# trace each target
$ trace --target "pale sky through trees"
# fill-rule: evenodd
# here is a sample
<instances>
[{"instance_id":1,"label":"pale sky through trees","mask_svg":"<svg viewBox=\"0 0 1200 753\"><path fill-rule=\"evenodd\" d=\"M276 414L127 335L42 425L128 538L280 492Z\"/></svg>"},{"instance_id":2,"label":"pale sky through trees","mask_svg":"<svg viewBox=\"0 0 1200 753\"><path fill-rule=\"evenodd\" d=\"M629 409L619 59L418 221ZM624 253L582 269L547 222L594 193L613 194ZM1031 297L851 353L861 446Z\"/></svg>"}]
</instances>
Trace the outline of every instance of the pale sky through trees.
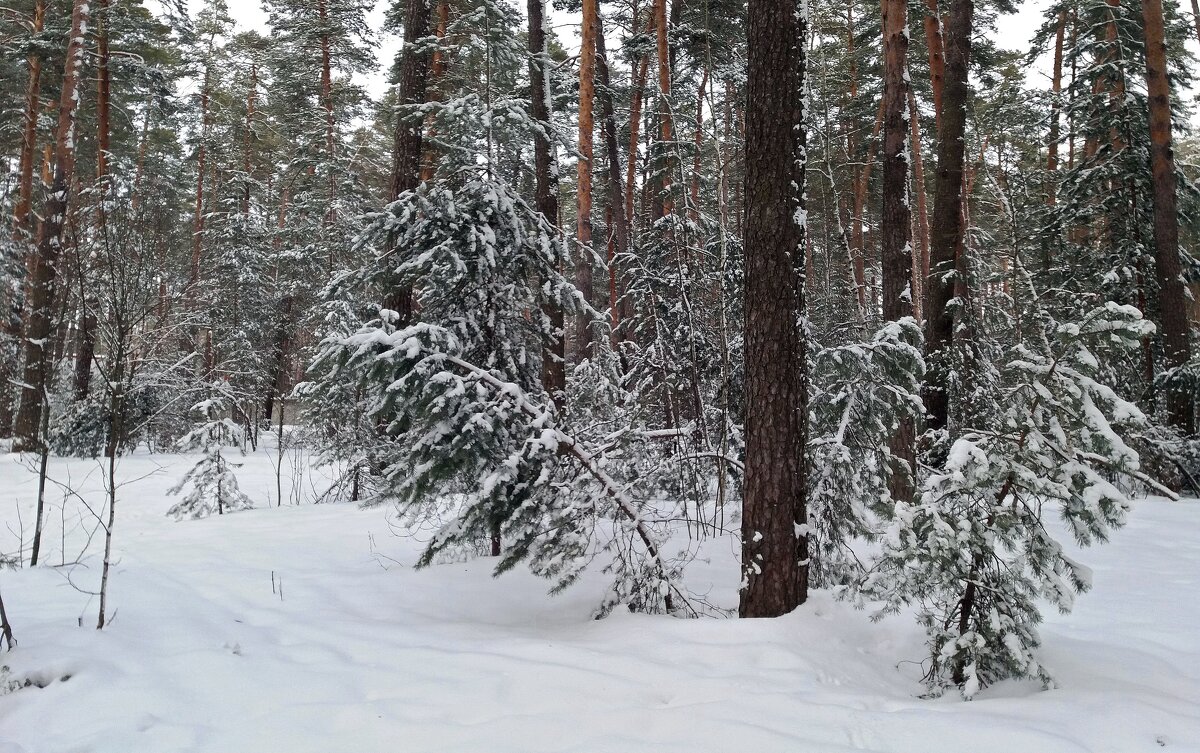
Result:
<instances>
[{"instance_id":1,"label":"pale sky through trees","mask_svg":"<svg viewBox=\"0 0 1200 753\"><path fill-rule=\"evenodd\" d=\"M1042 21L1044 8L1049 5L1049 0L1024 0L1016 13L1002 15L997 19L996 30L990 35L1005 49L1027 50L1031 39ZM363 80L368 93L377 100L387 89L387 72L400 44L400 38L390 33L378 34L375 53L379 64L375 72ZM240 27L267 32L267 15L258 0L233 0L229 5L230 13ZM561 42L569 48L577 46L579 15L550 9L554 26ZM1026 85L1036 88L1048 86L1049 74L1049 56L1045 55L1038 63L1036 72L1030 74ZM382 24L385 10L389 0L379 0L369 17L372 28L378 30ZM194 14L202 7L204 0L189 0L189 7ZM1195 54L1200 53L1200 48L1194 40L1189 40L1189 49ZM1194 110L1191 115L1192 126L1200 126L1200 122ZM914 21L910 18L910 31Z\"/></svg>"}]
</instances>

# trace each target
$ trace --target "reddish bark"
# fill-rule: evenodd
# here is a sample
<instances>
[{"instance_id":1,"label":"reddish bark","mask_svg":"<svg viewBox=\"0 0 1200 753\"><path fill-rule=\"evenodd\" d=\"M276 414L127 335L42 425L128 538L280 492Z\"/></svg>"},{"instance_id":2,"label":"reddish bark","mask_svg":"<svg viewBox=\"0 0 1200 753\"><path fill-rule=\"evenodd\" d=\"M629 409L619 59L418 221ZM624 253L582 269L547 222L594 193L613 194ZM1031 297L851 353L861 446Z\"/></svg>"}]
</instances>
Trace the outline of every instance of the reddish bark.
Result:
<instances>
[{"instance_id":1,"label":"reddish bark","mask_svg":"<svg viewBox=\"0 0 1200 753\"><path fill-rule=\"evenodd\" d=\"M935 117L935 125L940 130L945 72L945 52L941 18L938 9L938 0L925 0L926 12L923 20L928 52Z\"/></svg>"},{"instance_id":2,"label":"reddish bark","mask_svg":"<svg viewBox=\"0 0 1200 753\"><path fill-rule=\"evenodd\" d=\"M69 206L69 198L75 165L75 139L78 92L85 53L84 30L90 17L88 0L74 0L71 29L66 52L56 133L53 177L39 223L37 245L28 258L26 284L26 309L24 319L24 364L20 402L14 428L13 451L30 451L41 447L40 433L47 380L51 366L48 346L51 342L54 307L57 292L56 279L61 256L63 228Z\"/></svg>"},{"instance_id":3,"label":"reddish bark","mask_svg":"<svg viewBox=\"0 0 1200 753\"><path fill-rule=\"evenodd\" d=\"M673 121L669 99L671 91L671 71L668 44L668 21L666 7L666 0L654 0L658 83L659 87L658 110L661 158L659 168L661 172L660 197L655 203L656 207L662 206L658 216L670 215L674 209L674 202L671 196L672 174L674 167L672 157L675 151L673 143L674 137Z\"/></svg>"},{"instance_id":4,"label":"reddish bark","mask_svg":"<svg viewBox=\"0 0 1200 753\"><path fill-rule=\"evenodd\" d=\"M1187 314L1187 297L1180 259L1176 187L1177 183L1172 142L1172 123L1162 0L1145 0L1142 4L1145 30L1146 66L1153 189L1155 263L1159 294L1164 359L1166 368L1177 368L1190 361L1189 324ZM1189 435L1194 433L1194 405L1189 395L1181 391L1168 392L1167 403L1170 423L1178 430Z\"/></svg>"},{"instance_id":5,"label":"reddish bark","mask_svg":"<svg viewBox=\"0 0 1200 753\"><path fill-rule=\"evenodd\" d=\"M589 305L594 303L593 280L592 219L592 180L594 168L594 117L596 50L595 43L599 9L597 3L583 0L582 15L579 79L578 149L580 156L577 163L577 221L576 240L578 245L575 272L575 284ZM590 315L580 314L577 319L575 337L577 358L587 358L591 352L594 335Z\"/></svg>"}]
</instances>

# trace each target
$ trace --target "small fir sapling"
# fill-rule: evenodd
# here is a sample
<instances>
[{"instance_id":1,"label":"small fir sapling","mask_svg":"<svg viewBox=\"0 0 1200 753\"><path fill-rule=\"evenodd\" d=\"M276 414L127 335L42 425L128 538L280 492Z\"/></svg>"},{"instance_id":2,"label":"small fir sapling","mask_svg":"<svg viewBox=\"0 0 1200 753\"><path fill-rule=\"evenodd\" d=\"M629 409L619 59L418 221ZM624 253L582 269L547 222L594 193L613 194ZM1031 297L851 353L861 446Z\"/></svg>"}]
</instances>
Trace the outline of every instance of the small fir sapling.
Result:
<instances>
[{"instance_id":1,"label":"small fir sapling","mask_svg":"<svg viewBox=\"0 0 1200 753\"><path fill-rule=\"evenodd\" d=\"M240 466L224 458L224 447L237 447L240 454L244 440L244 429L224 414L226 403L225 397L219 396L199 403L192 409L204 418L201 423L177 442L178 449L185 452L199 450L202 454L200 458L168 493L175 496L190 484L191 489L181 501L169 509L167 514L178 520L188 517L194 518L252 508L254 502L241 491L234 470Z\"/></svg>"}]
</instances>

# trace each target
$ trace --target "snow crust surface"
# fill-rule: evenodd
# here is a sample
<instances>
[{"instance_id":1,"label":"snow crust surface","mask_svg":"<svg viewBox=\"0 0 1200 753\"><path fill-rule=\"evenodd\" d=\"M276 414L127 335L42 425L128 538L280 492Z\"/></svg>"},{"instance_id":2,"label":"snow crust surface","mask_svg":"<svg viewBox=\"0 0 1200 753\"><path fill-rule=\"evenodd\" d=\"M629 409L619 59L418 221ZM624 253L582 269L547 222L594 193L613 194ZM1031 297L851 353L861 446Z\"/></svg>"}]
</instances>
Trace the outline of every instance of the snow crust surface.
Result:
<instances>
[{"instance_id":1,"label":"snow crust surface","mask_svg":"<svg viewBox=\"0 0 1200 753\"><path fill-rule=\"evenodd\" d=\"M793 615L776 620L682 619L619 614L597 622L589 618L604 588L604 575L592 574L557 598L546 595L547 583L521 571L493 579L489 558L410 569L430 532L395 531L386 509L288 503L289 489L320 490L321 473L285 459L284 506L275 507L274 449L248 455L238 478L259 509L179 523L164 515L173 502L165 493L195 458L141 454L122 460L111 592L112 624L95 631L96 591L103 537L93 537L79 565L63 567L85 550L87 535L104 497L96 461L51 459L51 476L80 490L79 498L50 486L44 568L0 571L0 585L20 646L0 656L11 683L33 682L0 695L0 753L369 753L385 751L491 753L684 751L1078 753L1200 750L1200 501L1142 500L1112 544L1073 555L1094 569L1095 587L1068 616L1047 615L1040 657L1060 681L1057 689L1010 682L986 689L972 701L921 698L922 634L907 614L877 623L821 591ZM19 455L0 456L0 552L13 552L32 529L36 479ZM736 605L736 542L729 536L710 539L688 574L688 585L724 607Z\"/></svg>"}]
</instances>

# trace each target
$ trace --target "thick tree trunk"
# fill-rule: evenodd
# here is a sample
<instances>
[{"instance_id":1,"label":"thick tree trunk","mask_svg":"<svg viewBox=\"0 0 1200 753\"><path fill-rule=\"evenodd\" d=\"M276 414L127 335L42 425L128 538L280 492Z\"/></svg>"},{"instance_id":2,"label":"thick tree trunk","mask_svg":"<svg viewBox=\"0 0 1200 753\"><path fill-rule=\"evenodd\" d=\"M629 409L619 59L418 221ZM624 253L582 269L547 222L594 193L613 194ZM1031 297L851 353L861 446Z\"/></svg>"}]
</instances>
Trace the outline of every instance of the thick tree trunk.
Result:
<instances>
[{"instance_id":1,"label":"thick tree trunk","mask_svg":"<svg viewBox=\"0 0 1200 753\"><path fill-rule=\"evenodd\" d=\"M889 322L913 316L911 228L912 224L908 193L908 145L909 141L907 59L908 45L906 0L881 0L884 68L883 95L884 113L883 122L881 254L882 258L883 318ZM904 468L896 467L888 479L893 499L904 500L911 498L913 491L912 480L915 469L915 428L912 420L904 420L897 428L890 441L891 454Z\"/></svg>"},{"instance_id":2,"label":"thick tree trunk","mask_svg":"<svg viewBox=\"0 0 1200 753\"><path fill-rule=\"evenodd\" d=\"M1178 368L1190 360L1189 324L1187 313L1187 298L1180 260L1176 187L1177 183L1172 142L1172 123L1162 0L1145 0L1142 4L1145 30L1147 88L1149 100L1149 116L1153 189L1155 263L1159 290L1164 359L1167 368ZM1183 392L1173 392L1168 395L1169 420L1174 427L1185 434L1194 434L1193 402Z\"/></svg>"},{"instance_id":3,"label":"thick tree trunk","mask_svg":"<svg viewBox=\"0 0 1200 753\"><path fill-rule=\"evenodd\" d=\"M398 105L400 109L397 115L393 144L393 165L389 200L393 201L407 191L413 190L419 185L423 132L423 118L411 112L412 108L425 102L431 55L428 50L414 50L415 43L428 34L431 11L428 0L409 0L404 25L404 43L399 71ZM398 285L386 292L385 307L398 313L400 324L408 324L413 314L413 292L410 285Z\"/></svg>"},{"instance_id":4,"label":"thick tree trunk","mask_svg":"<svg viewBox=\"0 0 1200 753\"><path fill-rule=\"evenodd\" d=\"M41 444L40 429L47 382L51 364L47 345L51 343L57 272L61 257L63 228L67 214L70 188L74 174L76 119L80 79L86 50L84 34L89 14L88 0L75 0L72 12L72 25L66 53L57 127L53 178L39 224L37 248L30 253L27 266L26 307L24 319L24 364L20 403L14 429L13 451L27 451L39 448Z\"/></svg>"},{"instance_id":5,"label":"thick tree trunk","mask_svg":"<svg viewBox=\"0 0 1200 753\"><path fill-rule=\"evenodd\" d=\"M803 286L805 237L804 208L806 134L803 113L807 17L795 0L750 0L748 14L748 68L746 110L745 194L746 198L745 275L746 455L742 543L743 577L739 611L742 618L784 615L806 600L808 583L808 550L806 498L807 382L806 343L801 321L805 311Z\"/></svg>"},{"instance_id":6,"label":"thick tree trunk","mask_svg":"<svg viewBox=\"0 0 1200 753\"><path fill-rule=\"evenodd\" d=\"M938 142L938 162L935 183L935 204L932 224L931 273L927 280L926 319L926 349L931 361L924 389L924 397L930 429L942 429L948 427L949 405L947 365L943 362L953 342L956 310L953 304L959 260L965 256L964 242L965 230L962 211L964 175L966 108L969 93L968 74L972 28L973 0L951 0L945 39L946 75L943 104Z\"/></svg>"},{"instance_id":7,"label":"thick tree trunk","mask_svg":"<svg viewBox=\"0 0 1200 753\"><path fill-rule=\"evenodd\" d=\"M594 304L594 260L592 247L592 181L594 169L594 117L596 50L595 41L598 22L598 4L589 0L584 0L582 7L581 41L579 69L578 159L577 166L577 253L575 267L575 284L589 305ZM575 358L583 359L591 356L594 334L590 314L579 314L575 329Z\"/></svg>"},{"instance_id":8,"label":"thick tree trunk","mask_svg":"<svg viewBox=\"0 0 1200 753\"><path fill-rule=\"evenodd\" d=\"M559 220L558 189L559 170L555 150L550 134L553 125L551 121L551 104L550 66L546 50L545 15L545 0L527 0L529 59L531 90L531 115L542 127L542 132L535 134L535 207L552 227L557 228ZM549 305L545 312L558 336L543 345L542 379L543 388L559 408L563 407L565 396L565 339L563 310L559 305Z\"/></svg>"}]
</instances>

